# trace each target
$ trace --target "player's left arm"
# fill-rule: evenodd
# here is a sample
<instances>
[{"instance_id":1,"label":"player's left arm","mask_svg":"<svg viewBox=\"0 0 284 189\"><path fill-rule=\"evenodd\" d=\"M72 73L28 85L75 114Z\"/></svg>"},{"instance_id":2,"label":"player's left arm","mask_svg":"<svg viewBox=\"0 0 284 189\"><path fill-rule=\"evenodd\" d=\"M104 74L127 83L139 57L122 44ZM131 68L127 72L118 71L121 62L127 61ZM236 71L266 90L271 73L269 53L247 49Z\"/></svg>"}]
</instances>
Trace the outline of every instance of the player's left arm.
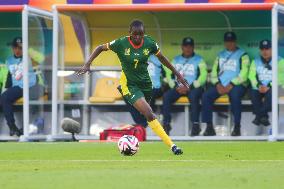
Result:
<instances>
[{"instance_id":1,"label":"player's left arm","mask_svg":"<svg viewBox=\"0 0 284 189\"><path fill-rule=\"evenodd\" d=\"M96 47L94 51L92 52L90 56L86 62L82 67L81 69L76 72L77 75L81 75L86 73L87 72L91 73L90 72L90 66L93 60L100 54L104 51L110 50L109 49L109 44L107 43L108 44L103 44Z\"/></svg>"},{"instance_id":2,"label":"player's left arm","mask_svg":"<svg viewBox=\"0 0 284 189\"><path fill-rule=\"evenodd\" d=\"M162 53L160 50L155 54L163 65L172 71L173 74L176 75L178 81L188 88L190 88L190 85L188 83L183 77L174 67L169 61Z\"/></svg>"},{"instance_id":3,"label":"player's left arm","mask_svg":"<svg viewBox=\"0 0 284 189\"><path fill-rule=\"evenodd\" d=\"M247 81L248 77L248 75L250 64L250 60L248 55L246 54L244 54L241 58L241 69L239 75L231 81L231 84L235 85L239 85L242 84Z\"/></svg>"}]
</instances>

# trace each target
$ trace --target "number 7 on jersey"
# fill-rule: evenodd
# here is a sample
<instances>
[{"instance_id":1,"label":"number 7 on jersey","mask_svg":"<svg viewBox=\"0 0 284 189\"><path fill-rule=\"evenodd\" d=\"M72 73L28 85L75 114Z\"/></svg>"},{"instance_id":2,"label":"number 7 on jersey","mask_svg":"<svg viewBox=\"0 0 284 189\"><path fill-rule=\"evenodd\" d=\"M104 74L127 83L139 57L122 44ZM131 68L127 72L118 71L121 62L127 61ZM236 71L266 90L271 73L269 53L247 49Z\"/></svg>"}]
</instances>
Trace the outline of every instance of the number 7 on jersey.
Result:
<instances>
[{"instance_id":1,"label":"number 7 on jersey","mask_svg":"<svg viewBox=\"0 0 284 189\"><path fill-rule=\"evenodd\" d=\"M134 59L134 67L136 70L139 60L138 59Z\"/></svg>"}]
</instances>

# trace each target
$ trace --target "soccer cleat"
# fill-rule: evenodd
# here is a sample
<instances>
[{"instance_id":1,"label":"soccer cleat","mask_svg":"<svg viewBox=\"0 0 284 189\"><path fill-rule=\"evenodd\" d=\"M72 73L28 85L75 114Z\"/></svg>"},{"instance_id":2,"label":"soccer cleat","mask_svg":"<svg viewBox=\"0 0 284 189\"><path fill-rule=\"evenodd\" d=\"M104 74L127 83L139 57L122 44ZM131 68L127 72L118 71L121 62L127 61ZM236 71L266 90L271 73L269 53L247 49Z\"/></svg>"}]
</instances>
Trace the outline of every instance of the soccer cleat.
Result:
<instances>
[{"instance_id":1,"label":"soccer cleat","mask_svg":"<svg viewBox=\"0 0 284 189\"><path fill-rule=\"evenodd\" d=\"M231 134L231 136L241 136L241 133L240 126L235 126Z\"/></svg>"},{"instance_id":2,"label":"soccer cleat","mask_svg":"<svg viewBox=\"0 0 284 189\"><path fill-rule=\"evenodd\" d=\"M207 124L207 126L205 132L202 134L205 136L215 136L216 134L216 133L212 124Z\"/></svg>"},{"instance_id":3,"label":"soccer cleat","mask_svg":"<svg viewBox=\"0 0 284 189\"><path fill-rule=\"evenodd\" d=\"M260 119L256 116L254 120L253 119L252 123L258 126L261 124L260 121Z\"/></svg>"},{"instance_id":4,"label":"soccer cleat","mask_svg":"<svg viewBox=\"0 0 284 189\"><path fill-rule=\"evenodd\" d=\"M264 126L269 126L270 124L268 117L264 117L260 118L260 124L262 124Z\"/></svg>"},{"instance_id":5,"label":"soccer cleat","mask_svg":"<svg viewBox=\"0 0 284 189\"><path fill-rule=\"evenodd\" d=\"M191 131L191 136L198 136L200 132L201 131L200 126L198 123L194 123Z\"/></svg>"},{"instance_id":6,"label":"soccer cleat","mask_svg":"<svg viewBox=\"0 0 284 189\"><path fill-rule=\"evenodd\" d=\"M183 153L182 149L178 147L174 144L173 144L171 148L172 151L174 155L182 155Z\"/></svg>"}]
</instances>

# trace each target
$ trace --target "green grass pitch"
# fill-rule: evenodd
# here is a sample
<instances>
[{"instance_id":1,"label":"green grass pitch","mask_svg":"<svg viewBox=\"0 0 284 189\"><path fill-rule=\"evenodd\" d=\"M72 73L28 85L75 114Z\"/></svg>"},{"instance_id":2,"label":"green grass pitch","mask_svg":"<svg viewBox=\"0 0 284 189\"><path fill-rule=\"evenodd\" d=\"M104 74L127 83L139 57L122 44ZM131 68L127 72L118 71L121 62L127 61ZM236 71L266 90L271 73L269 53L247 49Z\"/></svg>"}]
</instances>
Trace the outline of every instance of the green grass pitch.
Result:
<instances>
[{"instance_id":1,"label":"green grass pitch","mask_svg":"<svg viewBox=\"0 0 284 189\"><path fill-rule=\"evenodd\" d=\"M279 189L284 188L284 142L271 143L267 142L178 142L177 144L183 148L184 152L184 156L174 156L162 142L146 142L140 144L140 150L137 155L130 157L125 157L120 155L117 148L116 143L65 143L0 143L0 189L113 189L119 188L124 189L179 189L181 188L190 189Z\"/></svg>"}]
</instances>

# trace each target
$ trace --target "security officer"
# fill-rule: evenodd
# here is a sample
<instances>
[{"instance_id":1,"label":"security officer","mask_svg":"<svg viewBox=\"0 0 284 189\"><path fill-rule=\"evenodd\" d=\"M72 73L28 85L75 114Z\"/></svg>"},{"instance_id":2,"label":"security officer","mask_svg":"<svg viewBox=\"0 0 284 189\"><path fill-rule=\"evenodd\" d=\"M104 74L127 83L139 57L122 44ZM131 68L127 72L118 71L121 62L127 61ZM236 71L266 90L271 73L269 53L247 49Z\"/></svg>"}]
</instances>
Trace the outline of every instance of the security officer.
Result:
<instances>
[{"instance_id":1,"label":"security officer","mask_svg":"<svg viewBox=\"0 0 284 189\"><path fill-rule=\"evenodd\" d=\"M171 118L171 108L172 104L178 100L182 96L186 96L190 100L191 110L191 119L193 126L191 133L192 136L200 135L199 134L201 130L199 124L200 100L202 96L203 90L203 86L205 85L207 76L207 67L205 62L202 57L194 52L194 41L191 37L187 37L182 40L181 48L182 50L182 54L175 57L172 62L173 66L181 73L190 85L190 88L185 87L176 83L176 88L171 89L166 92L163 96L163 125L166 132L169 133L171 129L171 124L170 126Z\"/></svg>"},{"instance_id":2,"label":"security officer","mask_svg":"<svg viewBox=\"0 0 284 189\"><path fill-rule=\"evenodd\" d=\"M272 88L271 90L272 84L272 58L271 41L266 39L261 41L260 42L259 47L260 51L260 55L254 58L251 64L249 74L249 79L252 87L251 92L251 99L253 107L253 111L256 116L253 122L255 125L260 126L258 125L269 126L270 124L268 114L271 110L272 104ZM278 62L279 66L284 65L284 59L278 56ZM280 72L279 75L283 75ZM279 84L280 82L282 80L279 80Z\"/></svg>"},{"instance_id":3,"label":"security officer","mask_svg":"<svg viewBox=\"0 0 284 189\"><path fill-rule=\"evenodd\" d=\"M210 88L203 94L202 101L202 121L208 125L204 133L204 136L212 136L216 135L213 125L212 120L213 109L213 105L216 99L223 95L227 94L229 97L231 109L234 117L234 129L231 134L233 136L241 136L240 127L242 107L241 100L244 95L246 90L245 86L248 76L249 65L250 63L249 57L245 51L237 46L237 38L234 32L229 31L224 34L224 43L225 49L219 53L214 63L211 74L211 82L214 86Z\"/></svg>"}]
</instances>

